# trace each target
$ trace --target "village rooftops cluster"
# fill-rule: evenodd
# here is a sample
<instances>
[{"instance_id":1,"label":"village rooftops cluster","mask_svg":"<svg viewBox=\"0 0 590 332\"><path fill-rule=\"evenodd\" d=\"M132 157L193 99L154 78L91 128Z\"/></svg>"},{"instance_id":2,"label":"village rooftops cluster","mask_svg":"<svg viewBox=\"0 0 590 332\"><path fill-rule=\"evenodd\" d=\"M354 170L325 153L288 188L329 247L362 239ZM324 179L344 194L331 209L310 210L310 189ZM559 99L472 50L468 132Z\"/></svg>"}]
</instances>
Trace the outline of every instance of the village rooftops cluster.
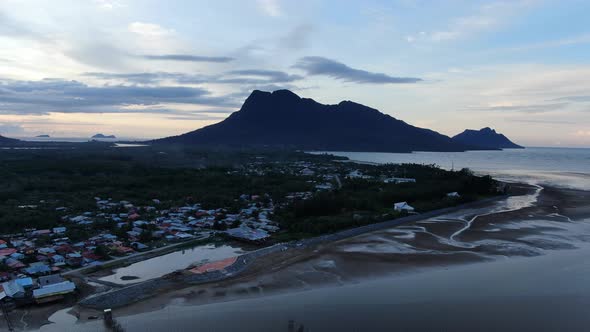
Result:
<instances>
[{"instance_id":1,"label":"village rooftops cluster","mask_svg":"<svg viewBox=\"0 0 590 332\"><path fill-rule=\"evenodd\" d=\"M95 198L97 210L74 214L69 213L69 208L58 209L65 214L62 219L64 225L48 229L30 229L20 234L4 236L0 241L0 262L3 268L0 274L0 281L8 282L5 287L20 289L13 281L25 278L37 278L55 275L69 269L91 265L99 265L112 256L125 256L150 248L151 241L158 241L162 244L199 238L206 238L213 232L225 233L231 237L249 241L259 242L268 238L271 233L279 230L278 225L271 220L274 209L273 201L266 195L254 195L242 194L239 199L244 207L235 213L229 213L226 208L202 209L200 204L188 204L184 206L160 209L160 200L154 199L151 206L136 206L128 201L114 201L110 199ZM89 230L91 225L97 223L115 223L115 232L102 231L84 240L73 241L67 236L70 228L83 227ZM31 300L55 295L46 288L27 295ZM56 286L62 292L66 292L72 285Z\"/></svg>"},{"instance_id":2,"label":"village rooftops cluster","mask_svg":"<svg viewBox=\"0 0 590 332\"><path fill-rule=\"evenodd\" d=\"M50 275L36 278L21 276L18 278L3 282L0 286L0 302L4 305L11 304L15 306L19 306L36 303L40 304L60 300L65 296L76 291L76 286L73 282L66 280L59 275Z\"/></svg>"}]
</instances>

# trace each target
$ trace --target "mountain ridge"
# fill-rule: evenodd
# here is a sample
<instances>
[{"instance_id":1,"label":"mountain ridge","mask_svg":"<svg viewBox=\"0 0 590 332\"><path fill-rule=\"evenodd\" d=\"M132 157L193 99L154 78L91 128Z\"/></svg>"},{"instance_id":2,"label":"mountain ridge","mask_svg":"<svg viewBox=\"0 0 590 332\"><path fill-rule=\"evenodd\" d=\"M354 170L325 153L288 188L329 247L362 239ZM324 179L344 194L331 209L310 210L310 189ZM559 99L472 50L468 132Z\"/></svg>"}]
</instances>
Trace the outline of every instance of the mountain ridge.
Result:
<instances>
[{"instance_id":1,"label":"mountain ridge","mask_svg":"<svg viewBox=\"0 0 590 332\"><path fill-rule=\"evenodd\" d=\"M465 151L476 147L455 141L449 137L431 130L412 126L403 121L364 105L346 100L337 104L325 105L308 98L303 98L288 90L279 90L272 92L254 90L245 101L240 109L221 122L204 127L184 134L150 141L154 144L181 144L247 147L259 146L266 147L284 147L306 150L384 152L441 151Z\"/></svg>"},{"instance_id":2,"label":"mountain ridge","mask_svg":"<svg viewBox=\"0 0 590 332\"><path fill-rule=\"evenodd\" d=\"M0 143L3 144L12 143L16 143L20 141L17 139L10 138L0 135Z\"/></svg>"},{"instance_id":3,"label":"mountain ridge","mask_svg":"<svg viewBox=\"0 0 590 332\"><path fill-rule=\"evenodd\" d=\"M523 147L514 143L504 135L495 131L495 130L489 127L485 127L479 130L466 129L466 130L452 138L455 142L466 144L470 144L480 148L503 149L523 149Z\"/></svg>"}]
</instances>

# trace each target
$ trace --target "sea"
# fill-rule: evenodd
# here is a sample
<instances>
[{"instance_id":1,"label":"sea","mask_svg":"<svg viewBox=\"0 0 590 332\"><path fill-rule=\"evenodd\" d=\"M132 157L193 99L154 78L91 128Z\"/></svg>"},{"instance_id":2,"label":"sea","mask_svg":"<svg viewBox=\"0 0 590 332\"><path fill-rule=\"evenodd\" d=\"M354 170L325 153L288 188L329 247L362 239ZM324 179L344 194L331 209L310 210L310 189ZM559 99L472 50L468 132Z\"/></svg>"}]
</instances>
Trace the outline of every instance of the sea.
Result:
<instances>
[{"instance_id":1,"label":"sea","mask_svg":"<svg viewBox=\"0 0 590 332\"><path fill-rule=\"evenodd\" d=\"M542 184L580 189L590 189L590 148L564 148L531 147L524 149L509 149L498 151L437 152L391 153L347 152L330 151L310 152L316 154L326 153L338 156L344 156L353 161L365 162L382 164L387 163L413 163L431 165L436 165L442 168L459 170L463 168L468 168L481 175L488 174L500 180L516 182L524 182L534 184Z\"/></svg>"}]
</instances>

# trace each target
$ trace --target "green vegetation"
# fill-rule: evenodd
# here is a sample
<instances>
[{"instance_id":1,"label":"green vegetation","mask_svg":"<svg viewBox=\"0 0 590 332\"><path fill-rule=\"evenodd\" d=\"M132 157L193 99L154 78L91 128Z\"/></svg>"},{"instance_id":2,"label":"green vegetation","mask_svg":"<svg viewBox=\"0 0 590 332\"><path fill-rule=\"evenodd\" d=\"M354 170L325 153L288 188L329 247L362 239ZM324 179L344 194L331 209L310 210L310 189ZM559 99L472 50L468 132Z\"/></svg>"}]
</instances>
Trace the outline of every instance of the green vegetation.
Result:
<instances>
[{"instance_id":1,"label":"green vegetation","mask_svg":"<svg viewBox=\"0 0 590 332\"><path fill-rule=\"evenodd\" d=\"M63 222L62 217L97 210L94 197L116 201L129 201L138 206L153 205L152 199L159 199L158 210L190 203L200 203L204 209L226 208L231 214L244 206L239 196L245 194L270 195L262 199L273 199L277 210L273 219L280 222L282 231L274 235L276 240L306 237L400 217L402 214L393 211L394 202L406 201L420 212L454 205L497 194L497 183L489 177L476 177L469 170L446 171L432 165L361 165L334 161L335 157L282 151L212 151L171 147L114 148L106 144L90 143L84 144L59 145L59 149L43 150L3 150L0 156L0 233L22 232L26 228L40 229L66 225L68 229L65 235L73 241L82 241L104 230L123 238L132 226L117 228L115 222L98 220L89 226ZM383 179L392 177L415 178L417 183L385 183ZM304 164L314 166L318 172L312 176L300 176ZM306 199L287 199L288 194L298 192L315 192ZM315 185L327 182L333 183L335 190L315 191ZM352 170L358 170L368 178L351 178L345 176ZM141 241L151 241L151 229L145 229L140 236ZM447 198L448 192L460 192L461 198ZM228 225L216 222L213 229L224 230ZM141 217L150 220L157 216L146 213ZM342 186L337 186L334 175L340 179ZM324 175L331 175L332 179L323 179ZM66 211L56 211L60 207L65 207Z\"/></svg>"},{"instance_id":2,"label":"green vegetation","mask_svg":"<svg viewBox=\"0 0 590 332\"><path fill-rule=\"evenodd\" d=\"M284 228L288 229L290 233L316 235L396 218L405 214L393 211L393 203L406 201L419 212L423 212L456 205L476 200L488 196L497 194L497 183L489 176L480 177L474 176L467 168L460 171L445 171L433 165L407 165L357 166L362 170L363 174L372 175L373 179L365 179L357 178L344 180L340 190L319 193L308 200L304 200L294 203L292 209L283 210L280 215L280 219ZM397 184L385 183L378 178L384 174L397 175L416 179L416 183L403 183ZM450 198L446 196L451 192L460 192L461 198Z\"/></svg>"},{"instance_id":3,"label":"green vegetation","mask_svg":"<svg viewBox=\"0 0 590 332\"><path fill-rule=\"evenodd\" d=\"M161 200L160 207L179 206L191 201L201 203L204 208L227 207L230 211L237 209L241 203L236 199L243 193L256 194L270 193L279 198L292 191L310 190L310 186L303 178L292 175L275 174L271 176L247 175L235 171L233 166L261 159L261 155L269 160L297 160L308 156L301 153L279 154L252 151L231 153L226 151L216 153L208 151L171 149L167 150L147 148L124 149L92 144L76 144L74 148L66 148L55 150L3 150L0 155L0 233L21 232L26 228L43 229L63 224L61 217L65 214L55 209L59 207L67 207L66 214L73 214L96 210L94 197L111 198L115 201L127 200L137 205L152 205L152 198ZM115 230L115 225L111 223L99 223L85 227L73 227L67 235L80 240L98 230ZM184 165L193 163L193 167L189 168Z\"/></svg>"}]
</instances>

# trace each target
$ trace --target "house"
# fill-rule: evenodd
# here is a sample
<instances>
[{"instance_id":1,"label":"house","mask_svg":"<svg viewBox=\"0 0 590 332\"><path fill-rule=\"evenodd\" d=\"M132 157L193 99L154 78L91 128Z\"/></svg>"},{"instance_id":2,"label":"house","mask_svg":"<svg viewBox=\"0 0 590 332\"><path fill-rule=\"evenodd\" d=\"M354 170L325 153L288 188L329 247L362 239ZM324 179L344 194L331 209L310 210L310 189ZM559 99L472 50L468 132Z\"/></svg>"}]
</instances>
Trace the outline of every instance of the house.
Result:
<instances>
[{"instance_id":1,"label":"house","mask_svg":"<svg viewBox=\"0 0 590 332\"><path fill-rule=\"evenodd\" d=\"M124 246L120 246L116 248L116 251L121 254L129 254L134 253L134 250L132 248Z\"/></svg>"},{"instance_id":2,"label":"house","mask_svg":"<svg viewBox=\"0 0 590 332\"><path fill-rule=\"evenodd\" d=\"M53 233L58 234L62 234L66 232L67 228L65 227L56 227L52 229L53 231Z\"/></svg>"},{"instance_id":3,"label":"house","mask_svg":"<svg viewBox=\"0 0 590 332\"><path fill-rule=\"evenodd\" d=\"M103 237L102 238L109 241L113 241L117 240L117 236L116 236L112 234L105 234L101 236Z\"/></svg>"},{"instance_id":4,"label":"house","mask_svg":"<svg viewBox=\"0 0 590 332\"><path fill-rule=\"evenodd\" d=\"M37 303L44 303L57 300L62 299L64 295L72 293L75 291L76 287L74 283L69 281L64 281L62 282L45 285L40 288L33 290L33 297Z\"/></svg>"},{"instance_id":5,"label":"house","mask_svg":"<svg viewBox=\"0 0 590 332\"><path fill-rule=\"evenodd\" d=\"M5 264L12 269L15 270L26 267L26 265L21 262L22 261L13 258L9 258L5 260Z\"/></svg>"},{"instance_id":6,"label":"house","mask_svg":"<svg viewBox=\"0 0 590 332\"><path fill-rule=\"evenodd\" d=\"M21 278L15 279L16 283L23 287L25 290L33 287L33 282L32 278L28 277L24 277L26 278Z\"/></svg>"},{"instance_id":7,"label":"house","mask_svg":"<svg viewBox=\"0 0 590 332\"><path fill-rule=\"evenodd\" d=\"M0 249L0 258L4 257L9 256L17 252L17 250L13 248L3 248L5 249Z\"/></svg>"},{"instance_id":8,"label":"house","mask_svg":"<svg viewBox=\"0 0 590 332\"><path fill-rule=\"evenodd\" d=\"M303 168L305 169L301 170L300 174L303 176L314 176L315 174L316 173L312 170L308 168Z\"/></svg>"},{"instance_id":9,"label":"house","mask_svg":"<svg viewBox=\"0 0 590 332\"><path fill-rule=\"evenodd\" d=\"M25 256L25 255L21 253L17 252L14 253L9 256L14 259L20 260L26 257Z\"/></svg>"},{"instance_id":10,"label":"house","mask_svg":"<svg viewBox=\"0 0 590 332\"><path fill-rule=\"evenodd\" d=\"M56 251L52 248L46 247L42 248L40 248L37 250L39 254L45 255L54 254L55 254Z\"/></svg>"},{"instance_id":11,"label":"house","mask_svg":"<svg viewBox=\"0 0 590 332\"><path fill-rule=\"evenodd\" d=\"M6 296L13 298L23 298L25 295L25 290L23 286L16 282L17 279L2 283L2 287Z\"/></svg>"},{"instance_id":12,"label":"house","mask_svg":"<svg viewBox=\"0 0 590 332\"><path fill-rule=\"evenodd\" d=\"M79 266L82 264L83 258L81 254L77 252L72 252L74 253L68 253L66 256L66 263L71 266Z\"/></svg>"},{"instance_id":13,"label":"house","mask_svg":"<svg viewBox=\"0 0 590 332\"><path fill-rule=\"evenodd\" d=\"M365 176L358 170L354 170L350 172L349 173L347 176L349 178L361 178Z\"/></svg>"},{"instance_id":14,"label":"house","mask_svg":"<svg viewBox=\"0 0 590 332\"><path fill-rule=\"evenodd\" d=\"M43 263L39 262L35 262L37 263L31 263L29 267L24 269L25 273L35 276L40 275L45 275L51 273L51 268Z\"/></svg>"},{"instance_id":15,"label":"house","mask_svg":"<svg viewBox=\"0 0 590 332\"><path fill-rule=\"evenodd\" d=\"M403 212L401 211L409 212L413 212L414 210L415 209L406 202L399 202L394 204L394 210L396 211Z\"/></svg>"},{"instance_id":16,"label":"house","mask_svg":"<svg viewBox=\"0 0 590 332\"><path fill-rule=\"evenodd\" d=\"M132 242L131 245L133 248L139 251L146 250L150 248L146 245L142 243L138 242Z\"/></svg>"},{"instance_id":17,"label":"house","mask_svg":"<svg viewBox=\"0 0 590 332\"><path fill-rule=\"evenodd\" d=\"M54 265L65 265L65 257L61 255L56 254L51 257L51 260Z\"/></svg>"},{"instance_id":18,"label":"house","mask_svg":"<svg viewBox=\"0 0 590 332\"><path fill-rule=\"evenodd\" d=\"M396 184L403 183L415 183L416 181L415 179L411 178L407 178L391 177L393 178L388 178L384 179L383 183L392 183Z\"/></svg>"},{"instance_id":19,"label":"house","mask_svg":"<svg viewBox=\"0 0 590 332\"><path fill-rule=\"evenodd\" d=\"M189 239L193 237L193 235L185 233L179 232L175 234L175 237L181 240L184 240Z\"/></svg>"},{"instance_id":20,"label":"house","mask_svg":"<svg viewBox=\"0 0 590 332\"><path fill-rule=\"evenodd\" d=\"M53 275L43 276L38 278L38 282L37 282L40 287L43 287L48 285L60 283L66 281L64 278L57 274Z\"/></svg>"},{"instance_id":21,"label":"house","mask_svg":"<svg viewBox=\"0 0 590 332\"><path fill-rule=\"evenodd\" d=\"M236 239L249 241L254 242L261 242L265 240L270 237L269 233L261 229L255 229L245 226L241 226L241 227L229 229L226 232L227 235Z\"/></svg>"},{"instance_id":22,"label":"house","mask_svg":"<svg viewBox=\"0 0 590 332\"><path fill-rule=\"evenodd\" d=\"M449 192L451 193L447 193L446 196L450 198L460 198L460 196L458 192Z\"/></svg>"}]
</instances>

